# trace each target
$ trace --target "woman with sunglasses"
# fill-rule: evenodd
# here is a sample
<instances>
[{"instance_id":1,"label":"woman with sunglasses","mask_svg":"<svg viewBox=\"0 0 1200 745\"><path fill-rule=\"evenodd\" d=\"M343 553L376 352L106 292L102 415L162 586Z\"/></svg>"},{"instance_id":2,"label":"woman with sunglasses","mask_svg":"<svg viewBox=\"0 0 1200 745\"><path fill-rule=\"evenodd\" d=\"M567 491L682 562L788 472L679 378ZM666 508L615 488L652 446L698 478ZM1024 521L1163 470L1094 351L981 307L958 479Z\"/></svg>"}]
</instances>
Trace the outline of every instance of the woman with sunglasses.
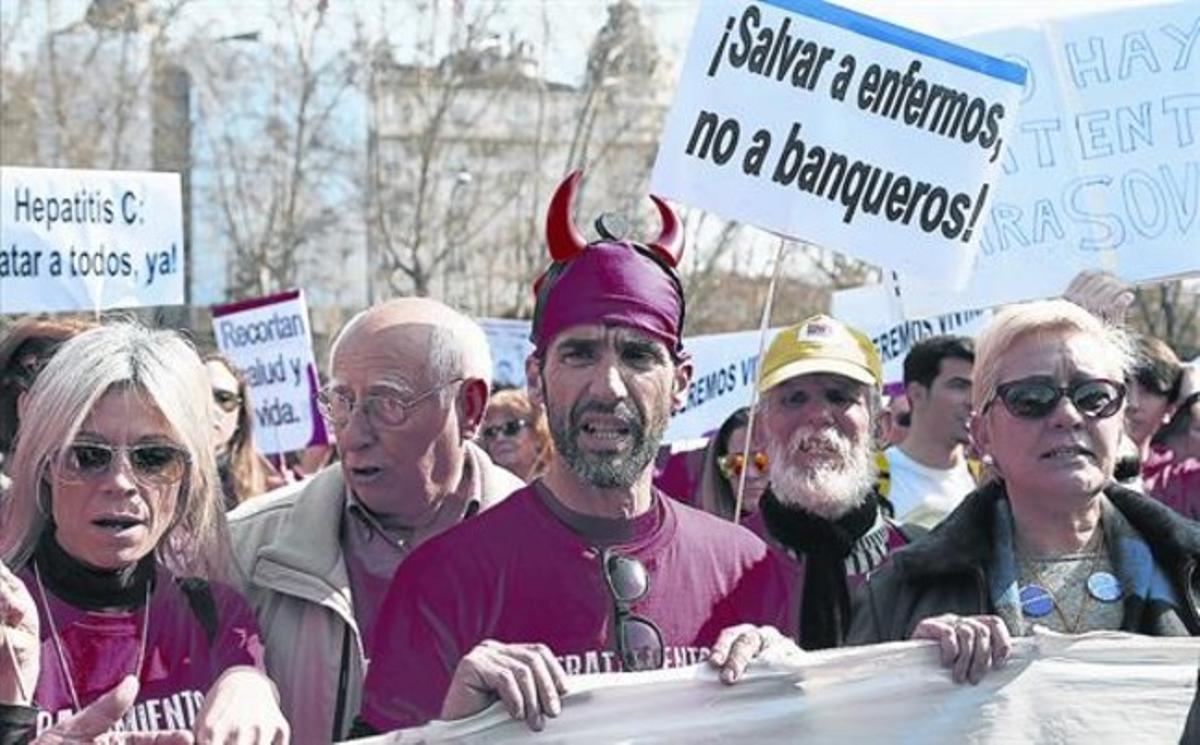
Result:
<instances>
[{"instance_id":1,"label":"woman with sunglasses","mask_svg":"<svg viewBox=\"0 0 1200 745\"><path fill-rule=\"evenodd\" d=\"M208 379L196 351L174 333L121 324L89 330L66 343L43 370L32 390L12 461L13 486L0 523L0 556L22 582L36 609L36 618L9 582L0 583L0 627L9 649L0 651L0 680L24 682L1 690L6 738L22 714L27 737L74 716L116 688L128 690L134 678L138 694L122 721L133 732L192 730L201 742L287 742L289 729L279 710L274 686L261 671L262 647L254 615L244 599L224 582L228 565L228 537L210 442ZM37 646L13 649L32 636Z\"/></svg>"},{"instance_id":2,"label":"woman with sunglasses","mask_svg":"<svg viewBox=\"0 0 1200 745\"><path fill-rule=\"evenodd\" d=\"M523 390L507 389L495 392L490 398L485 419L478 438L479 443L496 464L508 470L528 484L543 473L551 453L550 433L544 413L530 401Z\"/></svg>"},{"instance_id":3,"label":"woman with sunglasses","mask_svg":"<svg viewBox=\"0 0 1200 745\"><path fill-rule=\"evenodd\" d=\"M1108 629L1158 636L1200 635L1200 580L1195 569L1200 556L1200 527L1158 503L1113 483L1113 472L1122 428L1126 373L1132 358L1126 336L1071 302L1059 300L1022 304L1001 310L979 338L974 374L972 436L992 474L930 534L899 553L864 586L850 636L851 644L921 637L938 641L955 680L975 682L1009 655L1010 635L1028 635L1036 624L1067 634Z\"/></svg>"},{"instance_id":4,"label":"woman with sunglasses","mask_svg":"<svg viewBox=\"0 0 1200 745\"><path fill-rule=\"evenodd\" d=\"M738 488L745 472L745 485L741 508L742 521L761 537L766 534L760 520L747 519L757 514L759 501L767 486L767 457L765 451L756 443L749 450L749 468L746 457L746 440L748 432L748 408L741 408L728 417L711 439L706 450L703 470L694 503L705 511L732 520L735 514Z\"/></svg>"},{"instance_id":5,"label":"woman with sunglasses","mask_svg":"<svg viewBox=\"0 0 1200 745\"><path fill-rule=\"evenodd\" d=\"M253 436L253 412L246 380L239 370L222 354L213 352L205 355L204 360L211 387L213 439L221 488L224 495L226 509L232 509L242 502L282 485L287 482L256 449Z\"/></svg>"}]
</instances>

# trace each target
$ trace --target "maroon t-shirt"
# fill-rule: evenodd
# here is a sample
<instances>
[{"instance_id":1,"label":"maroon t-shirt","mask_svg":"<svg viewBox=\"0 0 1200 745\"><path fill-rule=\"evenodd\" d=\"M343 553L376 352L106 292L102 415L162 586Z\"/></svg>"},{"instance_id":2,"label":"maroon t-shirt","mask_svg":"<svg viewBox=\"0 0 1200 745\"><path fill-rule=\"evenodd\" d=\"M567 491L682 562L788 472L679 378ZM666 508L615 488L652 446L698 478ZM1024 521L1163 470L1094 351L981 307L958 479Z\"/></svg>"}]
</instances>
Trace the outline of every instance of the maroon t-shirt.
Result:
<instances>
[{"instance_id":1,"label":"maroon t-shirt","mask_svg":"<svg viewBox=\"0 0 1200 745\"><path fill-rule=\"evenodd\" d=\"M114 730L141 732L192 729L209 688L227 668L243 664L263 668L263 650L258 626L250 606L233 588L219 583L209 583L217 626L212 642L183 590L165 568L158 566L150 599L146 647L136 702ZM134 672L141 644L144 606L131 611L112 612L86 611L70 605L47 590L47 597L81 706L86 706ZM39 733L75 712L59 655L33 575L27 568L20 574L39 608L41 669L34 697Z\"/></svg>"},{"instance_id":2,"label":"maroon t-shirt","mask_svg":"<svg viewBox=\"0 0 1200 745\"><path fill-rule=\"evenodd\" d=\"M568 674L621 671L614 636L615 606L601 567L602 545L642 561L649 575L649 592L632 606L632 611L655 622L663 634L666 666L682 666L705 660L721 629L741 623L785 625L789 617L787 585L776 561L763 542L745 529L655 493L653 510L633 521L595 521L596 529L580 526L539 482L514 493L504 503L420 546L398 569L378 620L372 660L365 685L362 718L378 732L419 725L438 716L454 670L460 659L485 638L510 643L544 642L558 656ZM626 523L630 534L614 541L603 535L605 523Z\"/></svg>"}]
</instances>

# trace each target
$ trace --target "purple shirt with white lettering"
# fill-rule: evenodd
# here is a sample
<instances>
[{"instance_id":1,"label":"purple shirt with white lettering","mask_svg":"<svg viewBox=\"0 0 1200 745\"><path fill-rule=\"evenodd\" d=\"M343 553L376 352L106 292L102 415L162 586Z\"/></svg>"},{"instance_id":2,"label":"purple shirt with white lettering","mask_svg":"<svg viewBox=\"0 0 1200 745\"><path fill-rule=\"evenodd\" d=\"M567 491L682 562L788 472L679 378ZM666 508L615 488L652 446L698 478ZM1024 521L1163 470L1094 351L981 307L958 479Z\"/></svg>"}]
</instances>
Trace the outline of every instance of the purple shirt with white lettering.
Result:
<instances>
[{"instance_id":1,"label":"purple shirt with white lettering","mask_svg":"<svg viewBox=\"0 0 1200 745\"><path fill-rule=\"evenodd\" d=\"M543 642L558 656L568 674L620 671L622 667L614 639L615 606L601 567L601 545L640 560L649 573L649 592L631 606L634 613L653 621L663 633L666 666L681 666L705 660L721 629L741 623L787 625L788 588L779 567L766 545L749 531L656 493L652 511L627 523L631 533L613 542L581 528L579 515L570 515L539 481L511 495L504 503L422 545L399 567L378 620L362 710L363 719L379 732L418 725L438 716L454 670L460 659L485 638L511 643Z\"/></svg>"},{"instance_id":2,"label":"purple shirt with white lettering","mask_svg":"<svg viewBox=\"0 0 1200 745\"><path fill-rule=\"evenodd\" d=\"M140 690L134 706L114 728L119 731L191 730L210 686L229 667L248 664L263 669L260 632L252 611L242 596L231 587L218 583L209 583L216 617L216 628L212 643L186 595L168 571L159 565L151 595L144 660L139 678ZM86 611L66 603L47 589L48 601L80 704L85 707L134 672L139 654L145 608L114 612ZM41 670L33 701L38 710L38 733L73 713L74 707L63 664L32 573L25 569L21 574L39 609Z\"/></svg>"}]
</instances>

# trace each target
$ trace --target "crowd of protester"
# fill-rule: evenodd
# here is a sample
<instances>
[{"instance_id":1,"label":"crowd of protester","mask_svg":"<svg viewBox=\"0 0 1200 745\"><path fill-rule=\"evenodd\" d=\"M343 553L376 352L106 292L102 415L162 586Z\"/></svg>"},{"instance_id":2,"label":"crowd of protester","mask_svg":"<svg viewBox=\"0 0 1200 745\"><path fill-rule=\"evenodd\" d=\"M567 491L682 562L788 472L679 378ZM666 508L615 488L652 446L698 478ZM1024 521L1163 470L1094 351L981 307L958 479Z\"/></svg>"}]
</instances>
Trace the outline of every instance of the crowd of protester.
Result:
<instances>
[{"instance_id":1,"label":"crowd of protester","mask_svg":"<svg viewBox=\"0 0 1200 745\"><path fill-rule=\"evenodd\" d=\"M768 649L803 661L804 651L905 639L932 639L955 682L978 682L1038 625L1069 635L1108 629L1155 636L1200 636L1200 381L1161 340L1129 337L1111 313L1095 313L1095 283L1072 296L999 309L978 339L942 336L915 343L904 363L903 391L884 401L882 361L866 334L824 314L800 320L774 335L760 362L756 406L734 412L689 459L702 465L687 479L666 478L673 457L662 440L671 416L685 401L693 367L682 341L685 297L676 267L683 250L679 221L663 202L661 232L653 241L585 240L569 218L576 178L555 193L546 221L551 262L536 284L527 390L494 390L488 343L477 322L433 299L395 298L361 311L337 333L317 405L333 442L273 463L255 448L251 394L240 371L220 354L200 352L177 332L64 318L19 321L0 342L0 743L92 741L322 743L475 714L497 701L536 731L559 715L573 675L709 663L731 684Z\"/></svg>"}]
</instances>

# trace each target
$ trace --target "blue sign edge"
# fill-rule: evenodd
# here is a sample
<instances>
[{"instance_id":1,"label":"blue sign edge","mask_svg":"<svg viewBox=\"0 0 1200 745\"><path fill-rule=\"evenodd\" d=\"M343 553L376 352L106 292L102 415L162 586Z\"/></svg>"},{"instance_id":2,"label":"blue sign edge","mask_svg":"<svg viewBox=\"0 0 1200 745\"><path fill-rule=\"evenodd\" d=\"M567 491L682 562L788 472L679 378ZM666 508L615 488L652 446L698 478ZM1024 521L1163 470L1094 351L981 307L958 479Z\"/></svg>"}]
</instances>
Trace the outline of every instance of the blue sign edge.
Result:
<instances>
[{"instance_id":1,"label":"blue sign edge","mask_svg":"<svg viewBox=\"0 0 1200 745\"><path fill-rule=\"evenodd\" d=\"M757 0L763 4L773 6L845 29L858 34L929 57L940 59L948 63L998 79L1023 86L1027 77L1027 69L1022 65L985 54L981 52L820 0Z\"/></svg>"}]
</instances>

